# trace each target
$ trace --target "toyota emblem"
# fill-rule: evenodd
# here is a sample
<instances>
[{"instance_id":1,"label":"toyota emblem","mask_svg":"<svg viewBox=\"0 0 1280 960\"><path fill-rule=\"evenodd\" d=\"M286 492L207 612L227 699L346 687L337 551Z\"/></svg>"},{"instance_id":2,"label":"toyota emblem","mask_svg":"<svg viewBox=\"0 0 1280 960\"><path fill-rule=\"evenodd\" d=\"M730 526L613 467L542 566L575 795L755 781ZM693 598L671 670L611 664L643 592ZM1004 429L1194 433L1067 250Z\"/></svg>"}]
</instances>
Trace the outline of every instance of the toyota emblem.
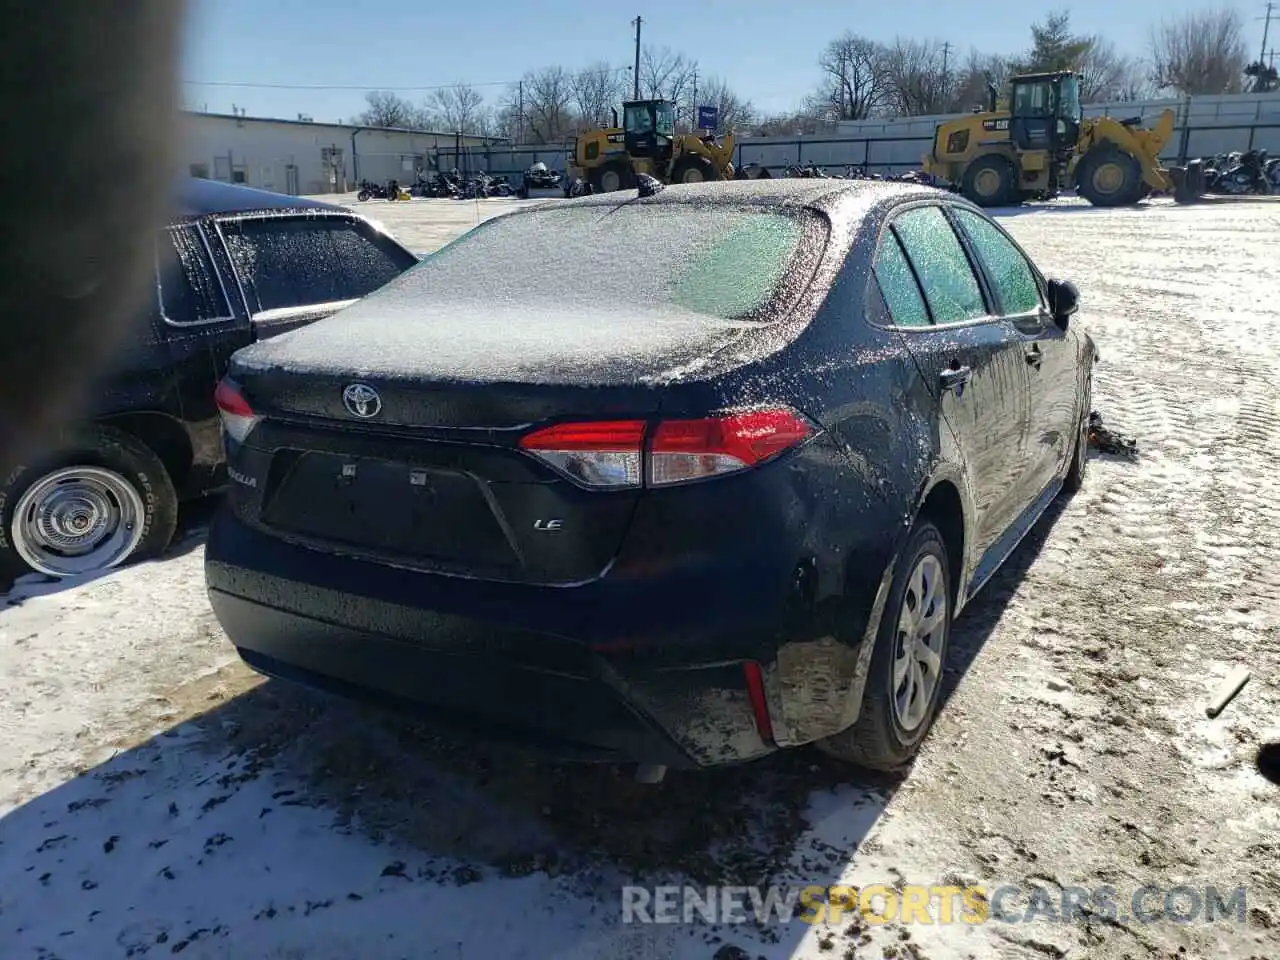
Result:
<instances>
[{"instance_id":1,"label":"toyota emblem","mask_svg":"<svg viewBox=\"0 0 1280 960\"><path fill-rule=\"evenodd\" d=\"M352 383L345 388L342 396L344 405L348 412L357 418L368 419L374 417L380 412L382 404L379 394L371 387L362 383Z\"/></svg>"}]
</instances>

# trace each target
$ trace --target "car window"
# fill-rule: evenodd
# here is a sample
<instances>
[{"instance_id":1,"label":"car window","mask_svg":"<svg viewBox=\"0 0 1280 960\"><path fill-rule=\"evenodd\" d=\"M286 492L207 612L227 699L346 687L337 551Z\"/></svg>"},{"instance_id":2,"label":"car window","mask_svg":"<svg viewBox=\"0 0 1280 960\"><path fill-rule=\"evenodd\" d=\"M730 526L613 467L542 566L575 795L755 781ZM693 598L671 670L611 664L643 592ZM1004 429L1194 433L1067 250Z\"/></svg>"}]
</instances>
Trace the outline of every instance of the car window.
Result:
<instances>
[{"instance_id":1,"label":"car window","mask_svg":"<svg viewBox=\"0 0 1280 960\"><path fill-rule=\"evenodd\" d=\"M995 286L1004 314L1022 314L1037 310L1042 306L1039 287L1032 269L1025 257L999 229L985 218L971 211L956 209L957 218L968 236Z\"/></svg>"},{"instance_id":2,"label":"car window","mask_svg":"<svg viewBox=\"0 0 1280 960\"><path fill-rule=\"evenodd\" d=\"M914 275L898 241L892 231L887 231L882 240L873 265L874 278L888 311L890 322L898 326L929 326L931 322L926 304Z\"/></svg>"},{"instance_id":3,"label":"car window","mask_svg":"<svg viewBox=\"0 0 1280 960\"><path fill-rule=\"evenodd\" d=\"M942 210L935 206L913 208L896 218L893 226L920 280L935 324L956 323L983 317L987 312L981 289L963 247Z\"/></svg>"},{"instance_id":4,"label":"car window","mask_svg":"<svg viewBox=\"0 0 1280 960\"><path fill-rule=\"evenodd\" d=\"M159 303L163 319L174 324L191 324L231 318L231 311L202 236L196 226L180 226L162 230L156 240L156 257Z\"/></svg>"},{"instance_id":5,"label":"car window","mask_svg":"<svg viewBox=\"0 0 1280 960\"><path fill-rule=\"evenodd\" d=\"M473 297L478 289L497 304L545 304L597 322L623 326L635 322L631 307L648 312L696 313L724 319L767 320L804 291L804 283L814 268L828 229L824 217L803 210L785 211L714 204L638 204L625 202L610 206L591 204L541 208L492 220L427 259L397 286L397 296L426 296L438 303Z\"/></svg>"},{"instance_id":6,"label":"car window","mask_svg":"<svg viewBox=\"0 0 1280 960\"><path fill-rule=\"evenodd\" d=\"M306 306L360 298L376 290L419 262L415 257L362 222L341 217L284 217L224 221L221 227L252 314L275 309Z\"/></svg>"}]
</instances>

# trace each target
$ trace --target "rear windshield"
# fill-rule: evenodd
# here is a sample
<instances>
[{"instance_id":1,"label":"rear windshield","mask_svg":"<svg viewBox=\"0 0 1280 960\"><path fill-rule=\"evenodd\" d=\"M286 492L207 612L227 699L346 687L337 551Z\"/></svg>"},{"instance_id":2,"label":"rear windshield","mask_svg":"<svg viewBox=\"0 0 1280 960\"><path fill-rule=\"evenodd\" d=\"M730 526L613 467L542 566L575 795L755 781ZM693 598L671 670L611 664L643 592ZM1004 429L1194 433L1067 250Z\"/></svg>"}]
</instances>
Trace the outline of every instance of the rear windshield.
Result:
<instances>
[{"instance_id":1,"label":"rear windshield","mask_svg":"<svg viewBox=\"0 0 1280 960\"><path fill-rule=\"evenodd\" d=\"M649 205L635 204L616 207L585 206L543 210L489 221L428 257L398 289L438 300L449 300L455 291L482 291L485 297L509 304L532 303L578 304L594 308L593 313L626 322L628 305L650 308L670 307L725 319L760 319L799 292L814 269L813 253L819 253L826 236L826 220L811 212L693 204Z\"/></svg>"},{"instance_id":2,"label":"rear windshield","mask_svg":"<svg viewBox=\"0 0 1280 960\"><path fill-rule=\"evenodd\" d=\"M384 285L418 262L415 257L362 221L340 217L270 217L223 221L221 227L252 314L283 308L308 306L360 298Z\"/></svg>"}]
</instances>

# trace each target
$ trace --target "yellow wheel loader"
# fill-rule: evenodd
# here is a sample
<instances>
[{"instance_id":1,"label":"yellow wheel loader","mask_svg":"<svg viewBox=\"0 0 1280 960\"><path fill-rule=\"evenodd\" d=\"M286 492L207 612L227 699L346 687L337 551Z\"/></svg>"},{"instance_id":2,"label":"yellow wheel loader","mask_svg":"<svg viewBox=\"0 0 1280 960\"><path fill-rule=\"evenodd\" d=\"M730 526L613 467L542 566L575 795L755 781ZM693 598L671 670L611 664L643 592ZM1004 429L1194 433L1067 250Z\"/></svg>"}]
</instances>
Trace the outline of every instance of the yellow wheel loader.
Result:
<instances>
[{"instance_id":1,"label":"yellow wheel loader","mask_svg":"<svg viewBox=\"0 0 1280 960\"><path fill-rule=\"evenodd\" d=\"M1172 134L1176 115L1167 109L1151 129L1141 128L1139 119L1083 118L1079 95L1079 78L1071 72L1020 75L1011 79L1009 110L996 110L996 90L992 85L990 110L938 124L930 154L923 161L924 172L955 185L969 200L986 207L1018 204L1028 200L1055 196L1062 187L1072 186L1094 206L1132 205L1153 192L1168 192L1176 188L1169 172L1160 166L1158 156Z\"/></svg>"},{"instance_id":2,"label":"yellow wheel loader","mask_svg":"<svg viewBox=\"0 0 1280 960\"><path fill-rule=\"evenodd\" d=\"M638 174L646 174L666 183L691 183L735 178L732 161L734 138L729 134L719 141L712 137L675 133L675 104L664 99L630 101L623 104L623 123L618 125L615 110L613 127L590 132L575 139L570 159L571 175L585 179L594 194L635 188Z\"/></svg>"}]
</instances>

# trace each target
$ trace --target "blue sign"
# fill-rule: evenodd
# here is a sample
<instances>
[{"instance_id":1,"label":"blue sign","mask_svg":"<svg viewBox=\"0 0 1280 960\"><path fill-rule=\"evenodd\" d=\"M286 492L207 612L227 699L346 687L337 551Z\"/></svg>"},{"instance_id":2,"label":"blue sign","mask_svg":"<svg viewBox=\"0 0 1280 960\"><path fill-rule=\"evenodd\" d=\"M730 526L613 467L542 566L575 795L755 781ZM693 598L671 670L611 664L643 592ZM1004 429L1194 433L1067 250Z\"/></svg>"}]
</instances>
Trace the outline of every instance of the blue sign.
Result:
<instances>
[{"instance_id":1,"label":"blue sign","mask_svg":"<svg viewBox=\"0 0 1280 960\"><path fill-rule=\"evenodd\" d=\"M697 108L698 120L697 125L699 129L715 131L718 127L718 108L714 106L700 106Z\"/></svg>"}]
</instances>

